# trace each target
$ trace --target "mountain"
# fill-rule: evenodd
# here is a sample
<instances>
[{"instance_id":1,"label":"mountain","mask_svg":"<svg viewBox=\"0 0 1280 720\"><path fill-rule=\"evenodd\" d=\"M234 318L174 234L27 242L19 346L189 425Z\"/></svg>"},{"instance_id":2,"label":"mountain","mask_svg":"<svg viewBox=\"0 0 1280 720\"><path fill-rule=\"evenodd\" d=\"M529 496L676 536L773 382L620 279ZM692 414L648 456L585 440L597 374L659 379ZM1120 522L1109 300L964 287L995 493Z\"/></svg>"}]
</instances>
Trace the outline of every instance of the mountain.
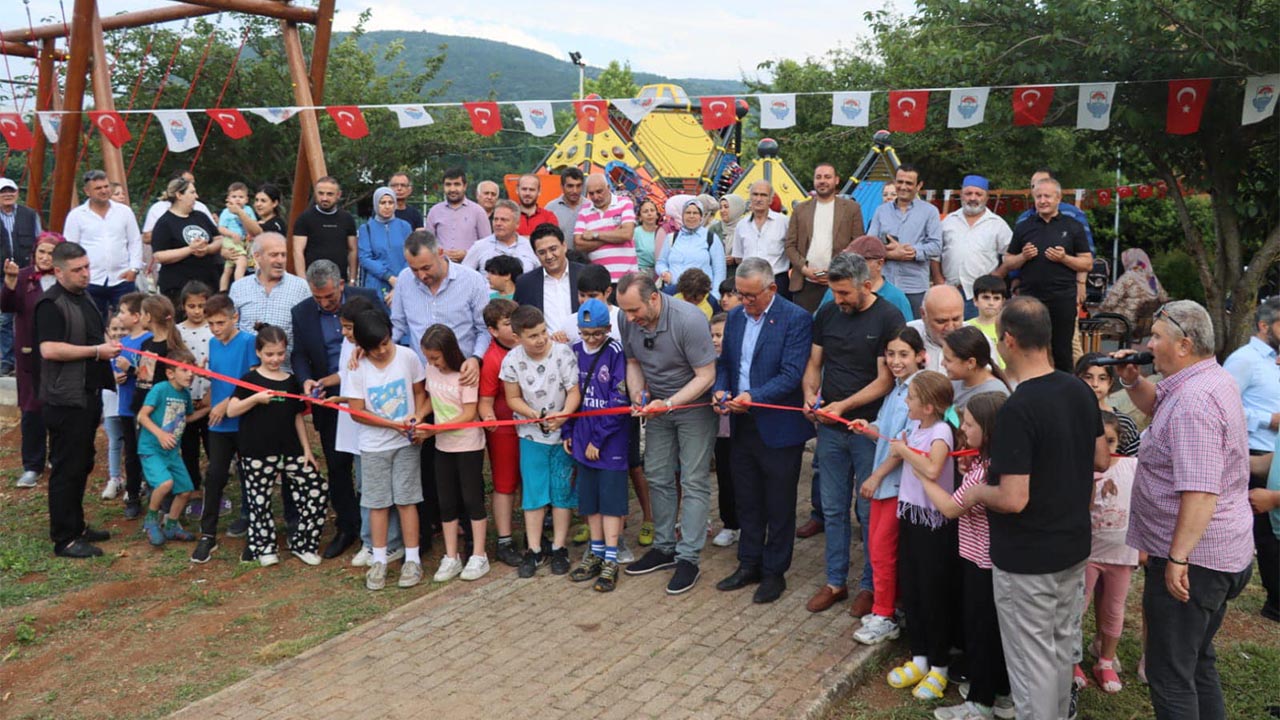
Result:
<instances>
[{"instance_id":1,"label":"mountain","mask_svg":"<svg viewBox=\"0 0 1280 720\"><path fill-rule=\"evenodd\" d=\"M477 38L443 35L426 32L394 31L369 31L361 38L359 44L364 50L375 44L384 48L393 41L402 40L405 51L395 60L404 62L408 69L421 68L425 59L440 52L439 46L446 45L446 59L441 70L428 88L433 89L449 83L441 101L475 100L487 98L492 90L499 101L531 99L570 99L578 90L578 70L572 63L532 50L500 42ZM691 96L746 92L745 86L739 81L689 78L671 79L649 73L633 72L637 85L665 82L679 84ZM587 67L586 75L595 78L602 69ZM380 60L385 66L378 69L389 69L393 63ZM335 41L341 40L343 33L335 33Z\"/></svg>"}]
</instances>

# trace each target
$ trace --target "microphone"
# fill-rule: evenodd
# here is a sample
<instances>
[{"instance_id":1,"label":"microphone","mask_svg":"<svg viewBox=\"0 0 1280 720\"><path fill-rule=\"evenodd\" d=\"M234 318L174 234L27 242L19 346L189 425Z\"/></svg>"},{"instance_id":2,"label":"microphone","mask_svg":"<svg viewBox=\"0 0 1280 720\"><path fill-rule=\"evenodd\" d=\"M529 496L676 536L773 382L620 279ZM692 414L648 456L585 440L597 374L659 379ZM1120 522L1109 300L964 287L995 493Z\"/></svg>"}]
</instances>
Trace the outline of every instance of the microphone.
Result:
<instances>
[{"instance_id":1,"label":"microphone","mask_svg":"<svg viewBox=\"0 0 1280 720\"><path fill-rule=\"evenodd\" d=\"M1113 366L1130 364L1141 365L1147 365L1152 363L1154 358L1152 353L1148 352L1138 352L1133 354L1118 358L1110 357L1106 357L1096 360L1093 364L1099 366Z\"/></svg>"}]
</instances>

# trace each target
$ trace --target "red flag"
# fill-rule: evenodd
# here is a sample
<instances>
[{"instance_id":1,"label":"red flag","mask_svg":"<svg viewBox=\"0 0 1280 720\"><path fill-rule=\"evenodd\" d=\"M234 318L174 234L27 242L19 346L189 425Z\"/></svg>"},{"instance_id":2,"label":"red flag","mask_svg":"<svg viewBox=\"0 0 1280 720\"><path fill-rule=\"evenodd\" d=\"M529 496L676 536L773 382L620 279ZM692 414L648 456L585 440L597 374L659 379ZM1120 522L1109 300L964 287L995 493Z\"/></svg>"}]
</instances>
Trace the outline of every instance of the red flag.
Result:
<instances>
[{"instance_id":1,"label":"red flag","mask_svg":"<svg viewBox=\"0 0 1280 720\"><path fill-rule=\"evenodd\" d=\"M1108 206L1112 200L1112 195L1111 190L1104 188L1096 191L1097 202L1101 206Z\"/></svg>"},{"instance_id":2,"label":"red flag","mask_svg":"<svg viewBox=\"0 0 1280 720\"><path fill-rule=\"evenodd\" d=\"M359 139L368 135L369 129L361 111L357 106L330 106L325 109L334 120L341 134L350 139Z\"/></svg>"},{"instance_id":3,"label":"red flag","mask_svg":"<svg viewBox=\"0 0 1280 720\"><path fill-rule=\"evenodd\" d=\"M924 130L929 96L929 91L889 91L889 128L890 132L913 133Z\"/></svg>"},{"instance_id":4,"label":"red flag","mask_svg":"<svg viewBox=\"0 0 1280 720\"><path fill-rule=\"evenodd\" d=\"M502 122L497 102L485 101L487 102L478 102L462 103L469 115L473 131L482 136L488 137L494 135L502 129Z\"/></svg>"},{"instance_id":5,"label":"red flag","mask_svg":"<svg viewBox=\"0 0 1280 720\"><path fill-rule=\"evenodd\" d=\"M1140 199L1149 199L1153 194L1153 190L1152 186L1145 184L1138 185L1137 194Z\"/></svg>"},{"instance_id":6,"label":"red flag","mask_svg":"<svg viewBox=\"0 0 1280 720\"><path fill-rule=\"evenodd\" d=\"M29 128L18 113L0 113L0 133L4 138L10 149L14 151L26 151L31 150L34 144L34 138Z\"/></svg>"},{"instance_id":7,"label":"red flag","mask_svg":"<svg viewBox=\"0 0 1280 720\"><path fill-rule=\"evenodd\" d=\"M1155 186L1157 197L1162 198L1166 196L1168 190L1168 186L1165 181L1161 180L1156 183Z\"/></svg>"},{"instance_id":8,"label":"red flag","mask_svg":"<svg viewBox=\"0 0 1280 720\"><path fill-rule=\"evenodd\" d=\"M1054 88L1043 86L1022 86L1014 89L1012 98L1014 122L1014 126L1042 126L1054 96Z\"/></svg>"},{"instance_id":9,"label":"red flag","mask_svg":"<svg viewBox=\"0 0 1280 720\"><path fill-rule=\"evenodd\" d=\"M579 129L584 132L593 134L607 129L608 125L606 100L601 99L591 99L587 100L578 100L573 103Z\"/></svg>"},{"instance_id":10,"label":"red flag","mask_svg":"<svg viewBox=\"0 0 1280 720\"><path fill-rule=\"evenodd\" d=\"M88 114L92 122L100 131L103 136L114 146L118 148L133 139L121 115L113 111L90 111Z\"/></svg>"},{"instance_id":11,"label":"red flag","mask_svg":"<svg viewBox=\"0 0 1280 720\"><path fill-rule=\"evenodd\" d=\"M235 141L251 135L252 131L242 113L237 109L225 109L219 108L206 110L207 114L216 121L227 136Z\"/></svg>"},{"instance_id":12,"label":"red flag","mask_svg":"<svg viewBox=\"0 0 1280 720\"><path fill-rule=\"evenodd\" d=\"M701 98L701 106L702 126L709 131L719 130L733 125L737 120L735 100L732 96L712 96Z\"/></svg>"},{"instance_id":13,"label":"red flag","mask_svg":"<svg viewBox=\"0 0 1280 720\"><path fill-rule=\"evenodd\" d=\"M1180 135L1192 134L1198 131L1204 107L1211 84L1211 80L1177 80L1168 82L1166 133Z\"/></svg>"},{"instance_id":14,"label":"red flag","mask_svg":"<svg viewBox=\"0 0 1280 720\"><path fill-rule=\"evenodd\" d=\"M1116 187L1115 195L1121 199L1128 199L1132 197L1133 193L1133 188L1127 185Z\"/></svg>"}]
</instances>

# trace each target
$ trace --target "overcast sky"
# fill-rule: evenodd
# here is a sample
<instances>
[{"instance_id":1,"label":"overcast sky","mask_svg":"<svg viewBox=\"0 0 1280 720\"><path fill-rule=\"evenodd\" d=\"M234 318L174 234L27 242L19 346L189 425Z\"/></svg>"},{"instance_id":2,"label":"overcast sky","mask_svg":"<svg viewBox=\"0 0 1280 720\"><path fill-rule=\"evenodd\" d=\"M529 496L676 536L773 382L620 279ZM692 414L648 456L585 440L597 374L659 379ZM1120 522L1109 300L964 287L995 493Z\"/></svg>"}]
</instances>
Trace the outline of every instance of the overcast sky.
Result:
<instances>
[{"instance_id":1,"label":"overcast sky","mask_svg":"<svg viewBox=\"0 0 1280 720\"><path fill-rule=\"evenodd\" d=\"M565 60L569 51L580 51L590 66L604 67L610 60L629 61L633 69L671 76L737 79L744 74L755 78L757 64L770 59L820 56L834 47L854 47L868 38L863 13L887 6L903 13L911 10L912 0L813 0L782 12L783 3L761 0L739 0L729 3L706 3L682 13L651 7L640 13L617 10L590 11L589 7L619 7L623 4L559 0L490 0L461 8L483 8L482 18L471 19L452 11L459 4L413 3L393 0L375 5L366 0L337 0L336 29L349 29L365 7L375 7L368 28L374 30L417 30L490 39L537 50ZM167 5L160 0L100 0L100 12L105 15ZM28 0L35 25L49 19L61 23L60 0ZM18 12L5 13L4 29L24 26L27 20L18 0L0 0ZM30 64L10 57L10 72L25 73ZM63 0L69 20L74 0ZM0 74L0 84L9 78Z\"/></svg>"}]
</instances>

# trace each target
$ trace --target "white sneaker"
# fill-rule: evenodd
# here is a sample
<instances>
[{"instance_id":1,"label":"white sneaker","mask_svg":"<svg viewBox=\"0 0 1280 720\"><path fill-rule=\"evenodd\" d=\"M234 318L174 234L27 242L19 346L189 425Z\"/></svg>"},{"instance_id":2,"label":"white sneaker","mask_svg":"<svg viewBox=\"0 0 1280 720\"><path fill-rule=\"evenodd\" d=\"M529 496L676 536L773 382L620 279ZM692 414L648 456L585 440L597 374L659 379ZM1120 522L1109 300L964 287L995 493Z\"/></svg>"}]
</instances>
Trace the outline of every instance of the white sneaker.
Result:
<instances>
[{"instance_id":1,"label":"white sneaker","mask_svg":"<svg viewBox=\"0 0 1280 720\"><path fill-rule=\"evenodd\" d=\"M351 565L354 567L368 567L372 561L372 548L365 546L352 558Z\"/></svg>"},{"instance_id":2,"label":"white sneaker","mask_svg":"<svg viewBox=\"0 0 1280 720\"><path fill-rule=\"evenodd\" d=\"M258 561L259 559L260 566L265 567L275 565L279 563L279 558L277 554L273 553L268 553L259 556Z\"/></svg>"},{"instance_id":3,"label":"white sneaker","mask_svg":"<svg viewBox=\"0 0 1280 720\"><path fill-rule=\"evenodd\" d=\"M318 566L321 562L321 557L314 552L304 552L292 551L293 555L306 564L312 566Z\"/></svg>"},{"instance_id":4,"label":"white sneaker","mask_svg":"<svg viewBox=\"0 0 1280 720\"><path fill-rule=\"evenodd\" d=\"M16 483L16 488L33 488L37 486L37 482L40 474L33 471L25 471L19 478Z\"/></svg>"},{"instance_id":5,"label":"white sneaker","mask_svg":"<svg viewBox=\"0 0 1280 720\"><path fill-rule=\"evenodd\" d=\"M101 495L102 499L110 500L115 499L118 497L121 486L121 482L119 478L111 478L107 482Z\"/></svg>"},{"instance_id":6,"label":"white sneaker","mask_svg":"<svg viewBox=\"0 0 1280 720\"><path fill-rule=\"evenodd\" d=\"M375 591L381 590L385 587L385 583L387 571L386 564L381 562L371 562L366 573L365 583L367 589Z\"/></svg>"},{"instance_id":7,"label":"white sneaker","mask_svg":"<svg viewBox=\"0 0 1280 720\"><path fill-rule=\"evenodd\" d=\"M490 570L489 562L486 556L472 555L460 575L461 579L465 581L471 581L476 580L486 575Z\"/></svg>"},{"instance_id":8,"label":"white sneaker","mask_svg":"<svg viewBox=\"0 0 1280 720\"><path fill-rule=\"evenodd\" d=\"M402 547L394 551L389 552L387 556L387 562L390 563L400 560L405 557L405 549Z\"/></svg>"},{"instance_id":9,"label":"white sneaker","mask_svg":"<svg viewBox=\"0 0 1280 720\"><path fill-rule=\"evenodd\" d=\"M889 618L874 615L870 620L864 622L861 628L854 633L853 637L856 641L868 645L874 645L887 640L896 639L900 634L900 630L897 624Z\"/></svg>"},{"instance_id":10,"label":"white sneaker","mask_svg":"<svg viewBox=\"0 0 1280 720\"><path fill-rule=\"evenodd\" d=\"M740 530L736 530L727 528L722 528L712 541L713 545L720 547L728 547L737 542L740 536Z\"/></svg>"},{"instance_id":11,"label":"white sneaker","mask_svg":"<svg viewBox=\"0 0 1280 720\"><path fill-rule=\"evenodd\" d=\"M625 544L623 537L620 536L618 540L617 553L617 564L622 565L633 563L636 559L633 553Z\"/></svg>"},{"instance_id":12,"label":"white sneaker","mask_svg":"<svg viewBox=\"0 0 1280 720\"><path fill-rule=\"evenodd\" d=\"M422 571L421 564L417 562L405 562L402 566L400 575L397 583L400 588L407 588L416 586L421 582L422 576Z\"/></svg>"},{"instance_id":13,"label":"white sneaker","mask_svg":"<svg viewBox=\"0 0 1280 720\"><path fill-rule=\"evenodd\" d=\"M459 558L447 556L443 556L441 560L439 567L433 577L433 582L440 583L446 582L460 575L463 569L463 565Z\"/></svg>"},{"instance_id":14,"label":"white sneaker","mask_svg":"<svg viewBox=\"0 0 1280 720\"><path fill-rule=\"evenodd\" d=\"M1010 695L997 695L992 709L994 717L1003 720L1015 720L1016 716L1016 708Z\"/></svg>"},{"instance_id":15,"label":"white sneaker","mask_svg":"<svg viewBox=\"0 0 1280 720\"><path fill-rule=\"evenodd\" d=\"M989 720L993 718L992 710L976 703L966 701L960 705L938 708L934 711L934 719L939 720Z\"/></svg>"}]
</instances>

